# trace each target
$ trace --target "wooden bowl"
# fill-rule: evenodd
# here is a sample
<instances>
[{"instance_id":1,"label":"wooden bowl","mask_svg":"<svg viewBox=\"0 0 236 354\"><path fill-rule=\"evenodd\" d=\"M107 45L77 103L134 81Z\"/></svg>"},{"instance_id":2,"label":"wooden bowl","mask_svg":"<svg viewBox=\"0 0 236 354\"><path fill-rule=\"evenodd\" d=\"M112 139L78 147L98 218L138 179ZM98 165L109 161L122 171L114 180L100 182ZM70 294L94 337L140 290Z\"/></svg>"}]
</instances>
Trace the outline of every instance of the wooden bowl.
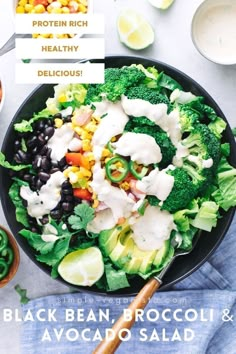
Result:
<instances>
[{"instance_id":1,"label":"wooden bowl","mask_svg":"<svg viewBox=\"0 0 236 354\"><path fill-rule=\"evenodd\" d=\"M0 229L1 229L6 232L6 233L8 237L9 243L12 249L14 254L14 258L13 262L10 267L10 269L8 273L4 279L0 280L0 288L1 288L7 285L15 275L18 269L20 260L20 255L18 246L12 234L1 225L0 224Z\"/></svg>"}]
</instances>

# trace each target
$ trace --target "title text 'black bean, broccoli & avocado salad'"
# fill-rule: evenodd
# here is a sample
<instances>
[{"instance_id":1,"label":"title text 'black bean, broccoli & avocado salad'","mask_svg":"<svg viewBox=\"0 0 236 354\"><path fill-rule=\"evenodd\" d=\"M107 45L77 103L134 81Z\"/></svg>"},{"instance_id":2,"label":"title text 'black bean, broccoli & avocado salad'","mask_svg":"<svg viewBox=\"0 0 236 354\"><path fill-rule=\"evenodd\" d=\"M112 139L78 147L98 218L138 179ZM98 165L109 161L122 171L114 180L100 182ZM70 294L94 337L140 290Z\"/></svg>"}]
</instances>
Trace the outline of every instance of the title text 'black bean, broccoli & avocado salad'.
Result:
<instances>
[{"instance_id":1,"label":"title text 'black bean, broccoli & avocado salad'","mask_svg":"<svg viewBox=\"0 0 236 354\"><path fill-rule=\"evenodd\" d=\"M85 286L95 285L100 289L112 291L129 286L129 278L140 277L146 279L158 272L169 262L177 248L187 250L191 248L193 237L199 229L211 232L222 212L236 205L236 171L226 159L230 154L230 143L220 141L226 126L225 121L216 115L215 111L204 102L204 98L184 91L181 85L163 72L158 72L156 68L133 64L127 67L105 69L105 84L72 84L55 86L55 96L46 101L46 109L13 125L16 133L14 162L7 162L2 152L0 157L1 165L9 169L12 180L9 195L15 207L17 221L23 225L20 235L26 238L34 250L37 261L47 264L51 269L51 275L55 278L59 275L70 284Z\"/></svg>"}]
</instances>

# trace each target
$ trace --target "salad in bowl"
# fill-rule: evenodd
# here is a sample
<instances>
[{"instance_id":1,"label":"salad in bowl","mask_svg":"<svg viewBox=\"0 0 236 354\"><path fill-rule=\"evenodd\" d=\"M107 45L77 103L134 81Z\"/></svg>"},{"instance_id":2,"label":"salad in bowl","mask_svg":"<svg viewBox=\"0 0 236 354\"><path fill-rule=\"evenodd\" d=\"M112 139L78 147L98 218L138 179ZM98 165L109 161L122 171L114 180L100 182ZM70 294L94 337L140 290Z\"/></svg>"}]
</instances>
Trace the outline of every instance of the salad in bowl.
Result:
<instances>
[{"instance_id":1,"label":"salad in bowl","mask_svg":"<svg viewBox=\"0 0 236 354\"><path fill-rule=\"evenodd\" d=\"M26 238L38 261L50 267L52 277L61 277L69 284L81 286L95 286L99 289L110 291L129 287L131 281L139 277L146 279L159 272L169 263L177 248L189 250L195 235L202 230L210 233L223 213L236 204L236 171L227 160L230 154L230 144L221 139L227 123L205 102L203 97L185 91L179 83L162 71L138 64L116 68L106 68L104 84L85 85L79 84L58 85L54 87L54 96L47 99L43 110L14 124L15 133L13 161L8 162L2 152L0 164L10 170L11 182L9 195L15 207L16 219L22 226L19 237Z\"/></svg>"}]
</instances>

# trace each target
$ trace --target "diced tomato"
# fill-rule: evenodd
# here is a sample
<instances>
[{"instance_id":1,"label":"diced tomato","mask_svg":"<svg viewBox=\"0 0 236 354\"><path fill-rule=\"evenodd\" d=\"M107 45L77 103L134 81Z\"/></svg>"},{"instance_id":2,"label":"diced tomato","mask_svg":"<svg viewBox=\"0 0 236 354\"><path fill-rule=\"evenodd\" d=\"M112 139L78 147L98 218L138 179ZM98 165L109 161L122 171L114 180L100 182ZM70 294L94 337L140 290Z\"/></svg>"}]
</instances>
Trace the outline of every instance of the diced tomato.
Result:
<instances>
[{"instance_id":1,"label":"diced tomato","mask_svg":"<svg viewBox=\"0 0 236 354\"><path fill-rule=\"evenodd\" d=\"M75 188L74 187L73 192L74 197L78 197L77 198L89 201L92 199L92 194L86 189L79 188Z\"/></svg>"},{"instance_id":2,"label":"diced tomato","mask_svg":"<svg viewBox=\"0 0 236 354\"><path fill-rule=\"evenodd\" d=\"M47 7L49 5L48 0L34 0L34 6L39 5L39 4L45 6L43 7Z\"/></svg>"},{"instance_id":3,"label":"diced tomato","mask_svg":"<svg viewBox=\"0 0 236 354\"><path fill-rule=\"evenodd\" d=\"M67 164L74 166L78 166L83 167L87 169L89 169L90 168L89 161L87 158L80 153L74 152L69 152L68 154L67 152L65 156Z\"/></svg>"},{"instance_id":4,"label":"diced tomato","mask_svg":"<svg viewBox=\"0 0 236 354\"><path fill-rule=\"evenodd\" d=\"M132 180L134 180L135 177L133 176L131 172L129 172L125 178L124 181L129 182Z\"/></svg>"}]
</instances>

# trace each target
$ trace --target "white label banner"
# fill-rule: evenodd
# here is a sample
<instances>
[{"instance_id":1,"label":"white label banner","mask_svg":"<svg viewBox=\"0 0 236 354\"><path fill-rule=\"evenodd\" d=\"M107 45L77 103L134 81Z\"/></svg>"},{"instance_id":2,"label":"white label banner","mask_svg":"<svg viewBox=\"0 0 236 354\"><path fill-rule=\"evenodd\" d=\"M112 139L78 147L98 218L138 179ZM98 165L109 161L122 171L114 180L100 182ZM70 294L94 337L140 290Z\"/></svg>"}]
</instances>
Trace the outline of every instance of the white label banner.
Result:
<instances>
[{"instance_id":1,"label":"white label banner","mask_svg":"<svg viewBox=\"0 0 236 354\"><path fill-rule=\"evenodd\" d=\"M100 59L104 58L105 54L105 46L104 39L100 38L75 38L77 37L69 39L38 39L26 38L22 39L18 38L16 40L16 57L19 59L25 58L38 59L70 59L93 58Z\"/></svg>"},{"instance_id":2,"label":"white label banner","mask_svg":"<svg viewBox=\"0 0 236 354\"><path fill-rule=\"evenodd\" d=\"M34 33L47 34L77 34L81 35L86 34L104 34L104 15L100 14L17 14L15 17L15 32L18 34L30 34Z\"/></svg>"},{"instance_id":3,"label":"white label banner","mask_svg":"<svg viewBox=\"0 0 236 354\"><path fill-rule=\"evenodd\" d=\"M68 83L104 83L104 63L88 63L80 64L76 63L72 64L60 63L61 64L56 63L52 64L46 63L32 63L26 64L22 63L18 63L16 66L16 83L27 84L35 84Z\"/></svg>"}]
</instances>

